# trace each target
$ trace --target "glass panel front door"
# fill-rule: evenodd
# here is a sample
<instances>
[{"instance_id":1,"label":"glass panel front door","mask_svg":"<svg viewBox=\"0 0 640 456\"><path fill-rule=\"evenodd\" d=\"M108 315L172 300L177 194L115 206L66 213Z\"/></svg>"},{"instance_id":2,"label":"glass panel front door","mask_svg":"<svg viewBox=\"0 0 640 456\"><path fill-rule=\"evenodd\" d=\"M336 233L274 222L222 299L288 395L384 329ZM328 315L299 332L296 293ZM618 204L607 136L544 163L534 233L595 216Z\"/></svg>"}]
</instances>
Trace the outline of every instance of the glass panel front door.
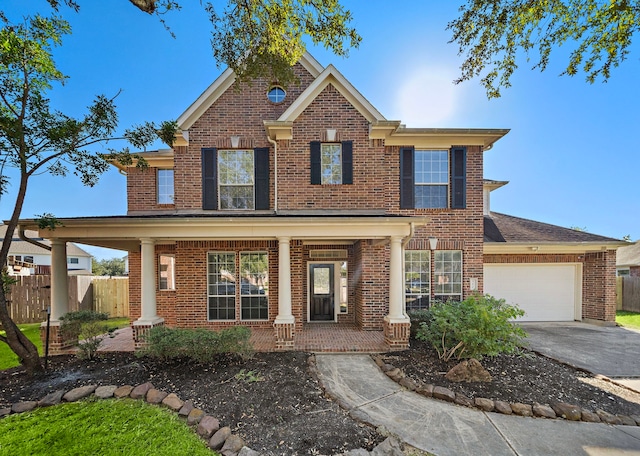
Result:
<instances>
[{"instance_id":1,"label":"glass panel front door","mask_svg":"<svg viewBox=\"0 0 640 456\"><path fill-rule=\"evenodd\" d=\"M333 321L335 317L335 312L334 307L335 303L334 294L335 289L334 284L334 264L312 264L310 267L310 321Z\"/></svg>"}]
</instances>

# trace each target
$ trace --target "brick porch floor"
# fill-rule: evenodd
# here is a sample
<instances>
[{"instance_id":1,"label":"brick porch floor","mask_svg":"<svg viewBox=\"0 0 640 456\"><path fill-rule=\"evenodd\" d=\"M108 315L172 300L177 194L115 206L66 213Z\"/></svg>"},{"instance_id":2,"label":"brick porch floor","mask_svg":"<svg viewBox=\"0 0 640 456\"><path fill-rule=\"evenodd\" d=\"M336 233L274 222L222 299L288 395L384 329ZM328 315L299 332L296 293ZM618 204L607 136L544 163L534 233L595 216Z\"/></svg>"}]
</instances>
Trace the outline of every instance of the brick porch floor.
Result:
<instances>
[{"instance_id":1,"label":"brick porch floor","mask_svg":"<svg viewBox=\"0 0 640 456\"><path fill-rule=\"evenodd\" d=\"M389 351L389 347L384 341L383 331L362 331L353 326L339 325L332 323L315 323L313 324L304 324L301 331L296 333L294 350L298 351L317 352L384 352ZM98 351L134 351L132 331L130 327L117 330L115 338L106 338ZM251 341L256 351L268 352L276 350L273 328L252 329Z\"/></svg>"}]
</instances>

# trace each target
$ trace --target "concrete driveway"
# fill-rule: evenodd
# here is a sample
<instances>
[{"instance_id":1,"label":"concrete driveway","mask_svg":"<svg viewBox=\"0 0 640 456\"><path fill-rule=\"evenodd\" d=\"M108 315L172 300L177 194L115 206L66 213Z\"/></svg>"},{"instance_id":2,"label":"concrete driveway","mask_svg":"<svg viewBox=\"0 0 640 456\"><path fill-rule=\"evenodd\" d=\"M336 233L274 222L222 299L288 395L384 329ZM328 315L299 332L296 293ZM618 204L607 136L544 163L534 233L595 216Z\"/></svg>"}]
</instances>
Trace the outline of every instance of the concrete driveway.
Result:
<instances>
[{"instance_id":1,"label":"concrete driveway","mask_svg":"<svg viewBox=\"0 0 640 456\"><path fill-rule=\"evenodd\" d=\"M576 322L566 323L545 323L521 323L522 328L530 335L527 339L529 345L532 349L552 358L595 374L601 374L640 391L640 332L613 326L599 326Z\"/></svg>"}]
</instances>

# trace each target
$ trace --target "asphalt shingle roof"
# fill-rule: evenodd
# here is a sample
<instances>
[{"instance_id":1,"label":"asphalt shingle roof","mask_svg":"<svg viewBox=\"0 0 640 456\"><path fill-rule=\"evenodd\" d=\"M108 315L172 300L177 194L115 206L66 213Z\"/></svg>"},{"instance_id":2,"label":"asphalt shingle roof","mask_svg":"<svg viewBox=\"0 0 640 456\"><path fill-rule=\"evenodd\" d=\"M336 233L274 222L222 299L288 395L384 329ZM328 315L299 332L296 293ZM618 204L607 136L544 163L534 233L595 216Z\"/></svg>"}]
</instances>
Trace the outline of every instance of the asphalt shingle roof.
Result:
<instances>
[{"instance_id":1,"label":"asphalt shingle roof","mask_svg":"<svg viewBox=\"0 0 640 456\"><path fill-rule=\"evenodd\" d=\"M585 232L512 216L493 212L491 212L491 216L484 216L484 242L511 242L515 243L526 242L578 243L591 242L620 242L619 240Z\"/></svg>"}]
</instances>

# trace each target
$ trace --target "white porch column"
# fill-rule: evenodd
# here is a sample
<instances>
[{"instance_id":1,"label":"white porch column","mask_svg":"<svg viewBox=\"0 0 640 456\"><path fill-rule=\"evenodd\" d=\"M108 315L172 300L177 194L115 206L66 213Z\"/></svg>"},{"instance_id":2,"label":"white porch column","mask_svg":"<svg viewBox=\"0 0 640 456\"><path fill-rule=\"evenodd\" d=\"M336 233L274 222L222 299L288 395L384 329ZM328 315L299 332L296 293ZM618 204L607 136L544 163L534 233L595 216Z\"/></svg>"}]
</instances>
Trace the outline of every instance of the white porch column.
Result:
<instances>
[{"instance_id":1,"label":"white porch column","mask_svg":"<svg viewBox=\"0 0 640 456\"><path fill-rule=\"evenodd\" d=\"M58 239L52 239L51 244L51 321L59 321L62 316L68 312L68 302L69 298L68 287L67 257L66 246L66 242Z\"/></svg>"},{"instance_id":2,"label":"white porch column","mask_svg":"<svg viewBox=\"0 0 640 456\"><path fill-rule=\"evenodd\" d=\"M404 312L403 285L403 279L402 275L403 267L402 236L391 236L390 241L389 288L389 313L386 319L391 323L400 323L409 321Z\"/></svg>"},{"instance_id":3,"label":"white porch column","mask_svg":"<svg viewBox=\"0 0 640 456\"><path fill-rule=\"evenodd\" d=\"M291 281L290 252L290 237L279 237L279 259L278 282L278 314L275 320L274 324L289 324L294 323L294 318L292 314Z\"/></svg>"},{"instance_id":4,"label":"white porch column","mask_svg":"<svg viewBox=\"0 0 640 456\"><path fill-rule=\"evenodd\" d=\"M144 238L140 240L141 244L141 315L139 319L136 323L143 325L155 324L163 320L156 315L156 282L155 259L155 243L153 239Z\"/></svg>"}]
</instances>

